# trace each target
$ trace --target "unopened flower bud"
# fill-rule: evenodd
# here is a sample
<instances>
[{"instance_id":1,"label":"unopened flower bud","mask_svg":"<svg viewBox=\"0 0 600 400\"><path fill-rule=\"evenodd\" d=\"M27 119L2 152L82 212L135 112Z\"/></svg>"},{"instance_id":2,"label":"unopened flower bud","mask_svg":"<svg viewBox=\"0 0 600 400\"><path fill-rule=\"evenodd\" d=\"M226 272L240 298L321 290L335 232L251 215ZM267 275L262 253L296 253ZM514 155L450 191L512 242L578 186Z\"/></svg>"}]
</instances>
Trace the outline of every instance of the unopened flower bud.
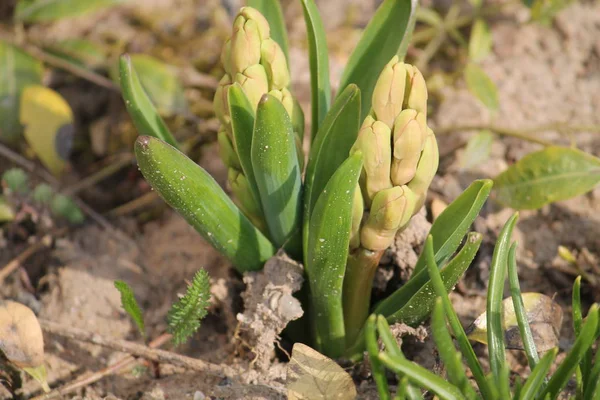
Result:
<instances>
[{"instance_id":1,"label":"unopened flower bud","mask_svg":"<svg viewBox=\"0 0 600 400\"><path fill-rule=\"evenodd\" d=\"M421 127L416 118L418 114L415 110L408 109L402 111L394 123L393 140L393 156L391 170L391 177L392 183L396 186L400 186L406 184L414 177L423 146L423 140L424 134Z\"/></svg>"},{"instance_id":2,"label":"unopened flower bud","mask_svg":"<svg viewBox=\"0 0 600 400\"><path fill-rule=\"evenodd\" d=\"M416 67L409 65L406 66L407 76L407 82L404 97L404 109L413 109L421 113L426 116L427 114L427 104L428 94L424 77Z\"/></svg>"},{"instance_id":3,"label":"unopened flower bud","mask_svg":"<svg viewBox=\"0 0 600 400\"><path fill-rule=\"evenodd\" d=\"M395 120L402 109L405 93L405 88L407 80L406 68L404 63L398 61L398 56L394 56L390 62L385 66L378 79L373 92L372 101L372 106L376 119L383 122L391 129Z\"/></svg>"},{"instance_id":4,"label":"unopened flower bud","mask_svg":"<svg viewBox=\"0 0 600 400\"><path fill-rule=\"evenodd\" d=\"M408 187L412 189L417 196L417 201L414 213L418 212L425 202L427 191L437 171L439 163L439 153L436 138L431 129L428 129L428 134L426 138L422 153L417 168L414 178L409 182Z\"/></svg>"},{"instance_id":5,"label":"unopened flower bud","mask_svg":"<svg viewBox=\"0 0 600 400\"><path fill-rule=\"evenodd\" d=\"M268 92L268 84L266 72L260 63L246 69L243 74L237 73L234 80L241 85L248 99L254 110L256 110L260 100L263 95Z\"/></svg>"},{"instance_id":6,"label":"unopened flower bud","mask_svg":"<svg viewBox=\"0 0 600 400\"><path fill-rule=\"evenodd\" d=\"M231 41L230 60L232 69L230 73L243 73L249 67L259 63L261 55L261 41L258 27L255 20L248 20L240 14L234 21L233 33Z\"/></svg>"},{"instance_id":7,"label":"unopened flower bud","mask_svg":"<svg viewBox=\"0 0 600 400\"><path fill-rule=\"evenodd\" d=\"M289 86L290 78L287 63L285 56L279 45L271 38L264 40L261 44L261 63L265 68L269 81L271 90L276 89L280 90Z\"/></svg>"},{"instance_id":8,"label":"unopened flower bud","mask_svg":"<svg viewBox=\"0 0 600 400\"><path fill-rule=\"evenodd\" d=\"M232 141L227 132L224 128L221 128L218 133L217 137L219 145L219 153L221 158L226 166L236 169L240 172L242 169L241 164L238 157L237 153L234 148Z\"/></svg>"},{"instance_id":9,"label":"unopened flower bud","mask_svg":"<svg viewBox=\"0 0 600 400\"><path fill-rule=\"evenodd\" d=\"M265 40L270 38L270 27L268 22L264 16L257 10L251 7L242 7L238 15L242 15L246 20L252 20L256 23L261 40Z\"/></svg>"},{"instance_id":10,"label":"unopened flower bud","mask_svg":"<svg viewBox=\"0 0 600 400\"><path fill-rule=\"evenodd\" d=\"M229 125L230 121L229 109L228 104L228 89L232 82L231 77L227 74L225 74L218 84L213 102L215 114L221 122L226 125Z\"/></svg>"}]
</instances>

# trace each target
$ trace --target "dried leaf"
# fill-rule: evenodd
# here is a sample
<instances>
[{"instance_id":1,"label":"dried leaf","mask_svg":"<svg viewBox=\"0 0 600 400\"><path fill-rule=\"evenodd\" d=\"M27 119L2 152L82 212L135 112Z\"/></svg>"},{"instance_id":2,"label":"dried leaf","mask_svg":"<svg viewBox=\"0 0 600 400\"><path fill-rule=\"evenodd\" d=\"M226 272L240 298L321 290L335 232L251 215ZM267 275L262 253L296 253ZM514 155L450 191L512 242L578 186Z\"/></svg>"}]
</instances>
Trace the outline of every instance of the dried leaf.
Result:
<instances>
[{"instance_id":1,"label":"dried leaf","mask_svg":"<svg viewBox=\"0 0 600 400\"><path fill-rule=\"evenodd\" d=\"M335 399L340 400L348 400L355 399L357 394L353 381L350 375L341 368L336 362L305 345L300 343L296 343L293 348L292 357L288 365L287 374L287 378L288 400L331 400Z\"/></svg>"},{"instance_id":2,"label":"dried leaf","mask_svg":"<svg viewBox=\"0 0 600 400\"><path fill-rule=\"evenodd\" d=\"M539 293L532 292L528 293L522 293L522 296L527 317L536 346L537 352L545 352L557 346L560 330L562 324L563 314L561 307L549 297ZM506 346L506 348L524 350L511 297L509 297L503 300L503 323ZM486 344L487 340L486 314L484 311L473 323L466 332L471 340Z\"/></svg>"}]
</instances>

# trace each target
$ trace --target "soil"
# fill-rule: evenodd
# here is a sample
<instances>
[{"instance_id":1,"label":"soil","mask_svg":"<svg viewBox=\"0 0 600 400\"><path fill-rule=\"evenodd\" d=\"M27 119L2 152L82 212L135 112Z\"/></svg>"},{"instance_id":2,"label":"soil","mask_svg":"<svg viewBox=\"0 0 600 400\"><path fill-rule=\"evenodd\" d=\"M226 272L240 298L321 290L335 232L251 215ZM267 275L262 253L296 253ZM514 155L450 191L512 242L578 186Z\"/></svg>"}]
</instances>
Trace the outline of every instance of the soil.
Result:
<instances>
[{"instance_id":1,"label":"soil","mask_svg":"<svg viewBox=\"0 0 600 400\"><path fill-rule=\"evenodd\" d=\"M63 398L94 399L286 399L285 384L289 345L282 337L283 329L304 312L293 295L302 284L302 267L280 255L270 261L261 272L241 276L182 219L156 199L129 213L108 220L115 229L107 229L90 220L55 239L51 247L35 254L0 285L0 298L23 302L44 319L92 331L99 335L143 343L143 339L123 309L113 282L120 279L131 285L144 313L149 339L166 332L166 312L199 268L205 268L211 277L212 306L198 333L186 344L169 350L214 363L231 365L239 376L226 378L141 361L138 367L105 378ZM434 131L439 127L494 124L513 129L524 129L554 123L600 125L600 4L583 2L571 5L559 13L551 27L526 22L528 13L524 7L512 8L492 19L493 51L481 65L498 86L500 109L492 115L469 93L461 79L432 98L434 108L429 118ZM536 291L552 297L565 311L559 345L566 350L572 343L570 299L574 275L569 264L557 255L559 245L571 249L582 268L597 268L600 257L600 186L588 194L534 211L522 211L514 236L519 243L518 262L522 291ZM223 36L218 29L229 24L209 17L219 1L137 0L145 6L144 12L135 11L136 2L71 22L32 27L32 35L61 38L75 36L114 38L117 30L130 45L129 50L166 55L175 51L162 37L170 32L183 43L173 60L181 66L186 58L206 73L214 73ZM431 215L457 197L474 179L494 177L512 163L541 146L513 138L497 136L487 160L467 170L461 167L465 143L474 132L460 130L437 136L442 156L439 172L432 185L427 205L381 260L373 295L376 299L407 281L430 225ZM81 143L95 143L93 160L103 160L116 148L131 147L132 129L118 95L62 73L53 73L47 81L67 98L80 118ZM473 227L486 238L479 254L451 298L464 326L469 326L485 308L485 293L493 245L500 229L513 211L502 207L491 198ZM98 346L46 335L45 344L48 381L52 388L72 381L82 374L103 369L124 355ZM319 1L332 49L331 80L337 82L349 54L378 1ZM117 175L82 191L81 198L102 214L149 191L134 165L129 165ZM286 20L290 29L292 86L304 110L309 110L309 75L300 2L284 0ZM195 141L197 159L224 188L227 174L218 156L215 132L194 121L171 120L180 137L189 138L199 129L204 133ZM408 357L431 369L440 368L426 325L415 330L398 324L393 330L405 345ZM0 227L0 267L30 246L35 236ZM568 136L549 129L535 133L537 137L563 144L576 143L578 148L600 156L600 135L583 132ZM366 363L351 368L360 399L374 399L378 397ZM88 175L99 165L83 154L75 156L73 169L64 179L66 187ZM526 359L522 352L510 350L512 374L527 375ZM211 91L191 86L185 93L210 107ZM585 305L600 300L597 289L588 281L581 286ZM40 394L38 384L25 376L21 393L26 397ZM208 44L198 56L198 29ZM476 352L485 359L486 347L476 344ZM447 62L441 59L430 68L442 70ZM191 24L190 10L194 10L200 26ZM0 171L13 165L0 157ZM9 392L0 385L0 398L10 398ZM239 1L222 1L234 11Z\"/></svg>"}]
</instances>

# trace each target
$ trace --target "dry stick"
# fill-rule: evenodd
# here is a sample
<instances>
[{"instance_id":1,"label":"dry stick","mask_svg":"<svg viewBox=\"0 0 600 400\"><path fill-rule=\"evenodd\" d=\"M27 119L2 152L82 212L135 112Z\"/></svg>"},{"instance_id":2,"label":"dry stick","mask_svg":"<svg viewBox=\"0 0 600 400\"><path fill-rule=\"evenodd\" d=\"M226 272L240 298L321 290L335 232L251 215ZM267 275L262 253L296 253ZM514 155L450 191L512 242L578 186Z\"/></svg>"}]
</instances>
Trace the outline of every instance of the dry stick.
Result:
<instances>
[{"instance_id":1,"label":"dry stick","mask_svg":"<svg viewBox=\"0 0 600 400\"><path fill-rule=\"evenodd\" d=\"M232 377L236 374L234 369L230 367L211 363L163 350L149 348L148 346L143 345L123 340L103 337L95 333L62 325L46 320L39 319L40 325L44 331L65 337L98 345L144 358L150 360L162 363L167 363L178 366L197 371L207 372L215 375Z\"/></svg>"},{"instance_id":2,"label":"dry stick","mask_svg":"<svg viewBox=\"0 0 600 400\"><path fill-rule=\"evenodd\" d=\"M71 196L111 176L119 171L123 168L131 164L134 158L132 152L127 154L124 154L116 161L109 164L103 168L72 185L64 189L62 193L66 195Z\"/></svg>"},{"instance_id":3,"label":"dry stick","mask_svg":"<svg viewBox=\"0 0 600 400\"><path fill-rule=\"evenodd\" d=\"M133 366L138 360L131 355L127 355L116 362L99 371L97 371L89 375L87 373L83 375L78 379L73 382L51 392L47 394L43 394L30 400L44 400L57 398L61 398L65 395L68 394L92 384L107 376L117 373L122 370ZM150 342L149 347L154 348L160 347L171 339L172 335L168 334L164 334Z\"/></svg>"},{"instance_id":4,"label":"dry stick","mask_svg":"<svg viewBox=\"0 0 600 400\"><path fill-rule=\"evenodd\" d=\"M159 198L158 193L154 191L150 191L131 201L121 205L109 211L106 215L110 217L117 217L129 214L139 209L152 203Z\"/></svg>"},{"instance_id":5,"label":"dry stick","mask_svg":"<svg viewBox=\"0 0 600 400\"><path fill-rule=\"evenodd\" d=\"M32 244L16 257L7 263L0 271L0 286L6 278L15 271L30 257L34 254L43 249L51 246L53 234L47 234ZM53 233L56 235L60 235L68 229L61 229Z\"/></svg>"}]
</instances>

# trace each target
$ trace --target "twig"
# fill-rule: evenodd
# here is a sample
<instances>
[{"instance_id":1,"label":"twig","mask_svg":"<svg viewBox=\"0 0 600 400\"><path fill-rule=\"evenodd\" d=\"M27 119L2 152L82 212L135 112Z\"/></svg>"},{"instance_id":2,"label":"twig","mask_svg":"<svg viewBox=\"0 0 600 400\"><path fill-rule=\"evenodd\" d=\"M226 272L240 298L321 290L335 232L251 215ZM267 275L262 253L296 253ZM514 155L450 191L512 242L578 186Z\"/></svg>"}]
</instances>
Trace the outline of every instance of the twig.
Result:
<instances>
[{"instance_id":1,"label":"twig","mask_svg":"<svg viewBox=\"0 0 600 400\"><path fill-rule=\"evenodd\" d=\"M51 234L44 235L43 237L32 244L16 257L7 263L0 271L0 286L6 278L15 271L30 257L34 254L43 249L51 246L52 242L52 237L55 235L60 235L66 232L67 229L62 228Z\"/></svg>"},{"instance_id":2,"label":"twig","mask_svg":"<svg viewBox=\"0 0 600 400\"><path fill-rule=\"evenodd\" d=\"M132 153L122 155L117 161L116 161L109 164L103 168L81 180L71 186L65 188L62 193L66 195L71 196L109 177L119 171L123 168L131 164L134 157Z\"/></svg>"},{"instance_id":3,"label":"twig","mask_svg":"<svg viewBox=\"0 0 600 400\"><path fill-rule=\"evenodd\" d=\"M211 363L163 350L153 349L147 346L123 340L103 337L97 334L76 328L65 326L46 320L40 320L40 325L44 331L65 337L98 345L144 358L150 360L162 363L167 363L193 370L205 372L220 376L225 376L232 377L236 374L234 369L230 367Z\"/></svg>"},{"instance_id":4,"label":"twig","mask_svg":"<svg viewBox=\"0 0 600 400\"><path fill-rule=\"evenodd\" d=\"M131 201L121 205L109 211L106 215L110 217L116 217L129 214L130 213L155 201L159 196L156 191L150 191Z\"/></svg>"},{"instance_id":5,"label":"twig","mask_svg":"<svg viewBox=\"0 0 600 400\"><path fill-rule=\"evenodd\" d=\"M96 382L107 376L117 373L122 370L133 366L138 360L129 354L116 362L99 371L94 372L91 375L85 374L75 381L49 393L38 396L30 400L43 400L61 398L65 395L73 392ZM149 347L154 349L161 346L170 340L172 336L169 334L164 334L150 342Z\"/></svg>"},{"instance_id":6,"label":"twig","mask_svg":"<svg viewBox=\"0 0 600 400\"><path fill-rule=\"evenodd\" d=\"M466 125L460 125L436 128L435 133L440 135L454 133L454 132L488 130L500 135L514 137L531 142L540 144L546 146L551 146L556 144L552 142L534 137L532 135L540 132L551 131L556 131L560 133L581 132L587 132L600 133L600 125L591 125L587 126L579 125L570 125L559 123L553 123L525 129L514 129L493 125L478 124Z\"/></svg>"},{"instance_id":7,"label":"twig","mask_svg":"<svg viewBox=\"0 0 600 400\"><path fill-rule=\"evenodd\" d=\"M29 172L37 175L52 185L56 186L60 185L57 179L45 170L39 168L35 163L31 161L26 159L18 153L12 150L8 147L1 143L0 144L0 155L8 159L21 167Z\"/></svg>"}]
</instances>

